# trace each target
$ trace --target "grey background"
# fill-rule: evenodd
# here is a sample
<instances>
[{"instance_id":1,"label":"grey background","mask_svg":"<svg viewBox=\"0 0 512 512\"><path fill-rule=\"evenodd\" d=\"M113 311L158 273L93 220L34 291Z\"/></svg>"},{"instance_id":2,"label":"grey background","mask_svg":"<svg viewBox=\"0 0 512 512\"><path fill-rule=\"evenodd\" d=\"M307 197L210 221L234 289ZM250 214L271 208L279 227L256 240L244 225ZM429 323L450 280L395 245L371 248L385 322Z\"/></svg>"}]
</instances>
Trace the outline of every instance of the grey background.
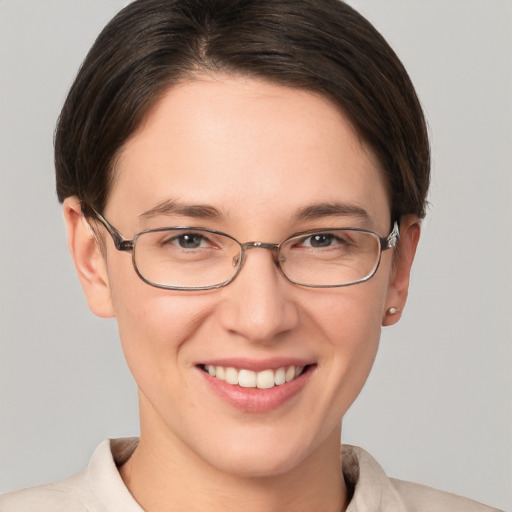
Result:
<instances>
[{"instance_id":1,"label":"grey background","mask_svg":"<svg viewBox=\"0 0 512 512\"><path fill-rule=\"evenodd\" d=\"M512 2L505 0L480 1L476 0L355 0L351 2L379 28L402 58L415 83L429 119L434 162L430 212L424 226L407 311L399 325L384 330L381 348L372 376L344 423L344 440L367 448L391 475L449 490L508 510L512 505L512 106ZM84 466L97 443L104 438L138 434L136 389L125 367L114 322L97 318L89 313L67 252L61 212L54 193L51 135L58 112L81 60L104 23L126 2L118 0L0 0L0 483L0 492L61 478Z\"/></svg>"}]
</instances>

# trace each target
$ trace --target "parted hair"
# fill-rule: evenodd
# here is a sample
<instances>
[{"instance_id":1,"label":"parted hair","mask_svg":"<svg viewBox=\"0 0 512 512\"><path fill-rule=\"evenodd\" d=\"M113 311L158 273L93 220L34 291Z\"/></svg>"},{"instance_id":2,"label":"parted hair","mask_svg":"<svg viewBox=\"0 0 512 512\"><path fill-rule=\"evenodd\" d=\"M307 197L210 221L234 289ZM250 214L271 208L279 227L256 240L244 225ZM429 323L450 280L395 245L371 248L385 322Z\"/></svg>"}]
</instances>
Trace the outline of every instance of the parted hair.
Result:
<instances>
[{"instance_id":1,"label":"parted hair","mask_svg":"<svg viewBox=\"0 0 512 512\"><path fill-rule=\"evenodd\" d=\"M393 220L409 213L424 218L430 173L430 151L426 122L412 82L398 57L381 35L364 17L340 0L137 0L120 11L101 32L85 59L65 101L55 132L55 159L57 192L60 202L70 196L78 196L86 215L90 206L101 212L106 204L118 154L152 107L172 85L205 73L234 73L319 93L338 106L354 127L360 138L376 154L388 189Z\"/></svg>"}]
</instances>

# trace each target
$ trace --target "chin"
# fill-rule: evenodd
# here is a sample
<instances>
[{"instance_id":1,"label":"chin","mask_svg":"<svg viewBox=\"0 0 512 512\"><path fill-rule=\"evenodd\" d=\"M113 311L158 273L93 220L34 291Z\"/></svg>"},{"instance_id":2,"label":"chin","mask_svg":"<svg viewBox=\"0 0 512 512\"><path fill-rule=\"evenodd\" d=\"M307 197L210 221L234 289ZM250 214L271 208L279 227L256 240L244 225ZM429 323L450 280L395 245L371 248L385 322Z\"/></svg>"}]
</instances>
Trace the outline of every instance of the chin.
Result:
<instances>
[{"instance_id":1,"label":"chin","mask_svg":"<svg viewBox=\"0 0 512 512\"><path fill-rule=\"evenodd\" d=\"M215 442L203 447L197 447L196 452L211 466L227 474L250 478L262 478L283 475L291 472L311 457L312 453L319 449L321 445L327 444L319 436L312 436L310 432L296 428L276 429L276 424L265 428L254 428L230 430L224 435L215 436ZM339 435L337 434L331 437L337 440L339 446Z\"/></svg>"},{"instance_id":2,"label":"chin","mask_svg":"<svg viewBox=\"0 0 512 512\"><path fill-rule=\"evenodd\" d=\"M287 454L279 450L270 450L270 453L255 452L251 450L247 453L226 454L222 457L215 457L212 465L224 473L245 478L261 478L278 476L292 472L299 465L304 457L297 453Z\"/></svg>"}]
</instances>

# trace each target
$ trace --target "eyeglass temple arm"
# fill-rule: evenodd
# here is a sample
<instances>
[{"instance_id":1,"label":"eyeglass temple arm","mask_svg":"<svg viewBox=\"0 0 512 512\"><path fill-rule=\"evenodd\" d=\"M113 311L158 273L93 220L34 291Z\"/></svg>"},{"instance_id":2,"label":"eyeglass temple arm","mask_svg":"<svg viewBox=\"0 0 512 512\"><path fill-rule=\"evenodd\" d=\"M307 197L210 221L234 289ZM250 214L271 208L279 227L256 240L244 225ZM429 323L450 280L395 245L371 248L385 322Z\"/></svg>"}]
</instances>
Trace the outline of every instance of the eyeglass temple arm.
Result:
<instances>
[{"instance_id":1,"label":"eyeglass temple arm","mask_svg":"<svg viewBox=\"0 0 512 512\"><path fill-rule=\"evenodd\" d=\"M99 213L95 209L91 207L91 209L96 217L104 226L112 237L115 245L116 249L122 251L129 251L133 250L134 244L133 240L127 240L121 235L117 229L113 226Z\"/></svg>"},{"instance_id":2,"label":"eyeglass temple arm","mask_svg":"<svg viewBox=\"0 0 512 512\"><path fill-rule=\"evenodd\" d=\"M393 228L387 238L381 238L381 246L383 251L389 249L396 247L398 243L400 236L400 230L399 225L396 220L393 225Z\"/></svg>"}]
</instances>

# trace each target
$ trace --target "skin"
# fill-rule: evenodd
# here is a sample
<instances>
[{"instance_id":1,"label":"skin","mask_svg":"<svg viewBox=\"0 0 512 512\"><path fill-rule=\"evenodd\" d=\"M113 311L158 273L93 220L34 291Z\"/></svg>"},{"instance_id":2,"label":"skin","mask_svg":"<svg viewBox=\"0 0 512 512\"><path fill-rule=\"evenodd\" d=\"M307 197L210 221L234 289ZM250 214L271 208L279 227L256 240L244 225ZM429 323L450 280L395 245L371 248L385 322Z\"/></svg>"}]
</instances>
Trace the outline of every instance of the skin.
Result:
<instances>
[{"instance_id":1,"label":"skin","mask_svg":"<svg viewBox=\"0 0 512 512\"><path fill-rule=\"evenodd\" d=\"M419 223L413 216L401 219L400 259L393 250L384 252L377 274L367 282L345 288L317 289L301 287L286 281L267 250L251 250L240 274L228 287L204 292L167 291L148 286L135 274L129 254L117 251L103 227L96 227L104 238L104 256L83 217L77 198L68 198L64 203L70 249L92 312L103 317L116 316L125 357L140 390L141 444L120 471L126 485L145 510L237 510L300 511L305 510L340 511L347 506L347 491L341 474L340 441L342 418L366 381L377 351L381 327L398 321L400 314L386 314L390 306L404 310L411 266L419 236ZM390 206L377 161L336 106L318 95L244 77L216 75L200 77L173 87L162 97L124 147L115 167L115 179L104 215L127 239L145 228L178 225L194 225L222 230L242 241L278 242L293 233L316 227L363 227L387 236L391 228ZM231 357L257 361L279 357L304 359L316 364L304 388L287 403L270 411L256 413L236 408L212 392L196 365L199 361ZM220 214L214 218L172 213L140 216L169 199L214 207ZM343 202L366 210L367 217L343 214L298 218L297 211L313 204Z\"/></svg>"}]
</instances>

